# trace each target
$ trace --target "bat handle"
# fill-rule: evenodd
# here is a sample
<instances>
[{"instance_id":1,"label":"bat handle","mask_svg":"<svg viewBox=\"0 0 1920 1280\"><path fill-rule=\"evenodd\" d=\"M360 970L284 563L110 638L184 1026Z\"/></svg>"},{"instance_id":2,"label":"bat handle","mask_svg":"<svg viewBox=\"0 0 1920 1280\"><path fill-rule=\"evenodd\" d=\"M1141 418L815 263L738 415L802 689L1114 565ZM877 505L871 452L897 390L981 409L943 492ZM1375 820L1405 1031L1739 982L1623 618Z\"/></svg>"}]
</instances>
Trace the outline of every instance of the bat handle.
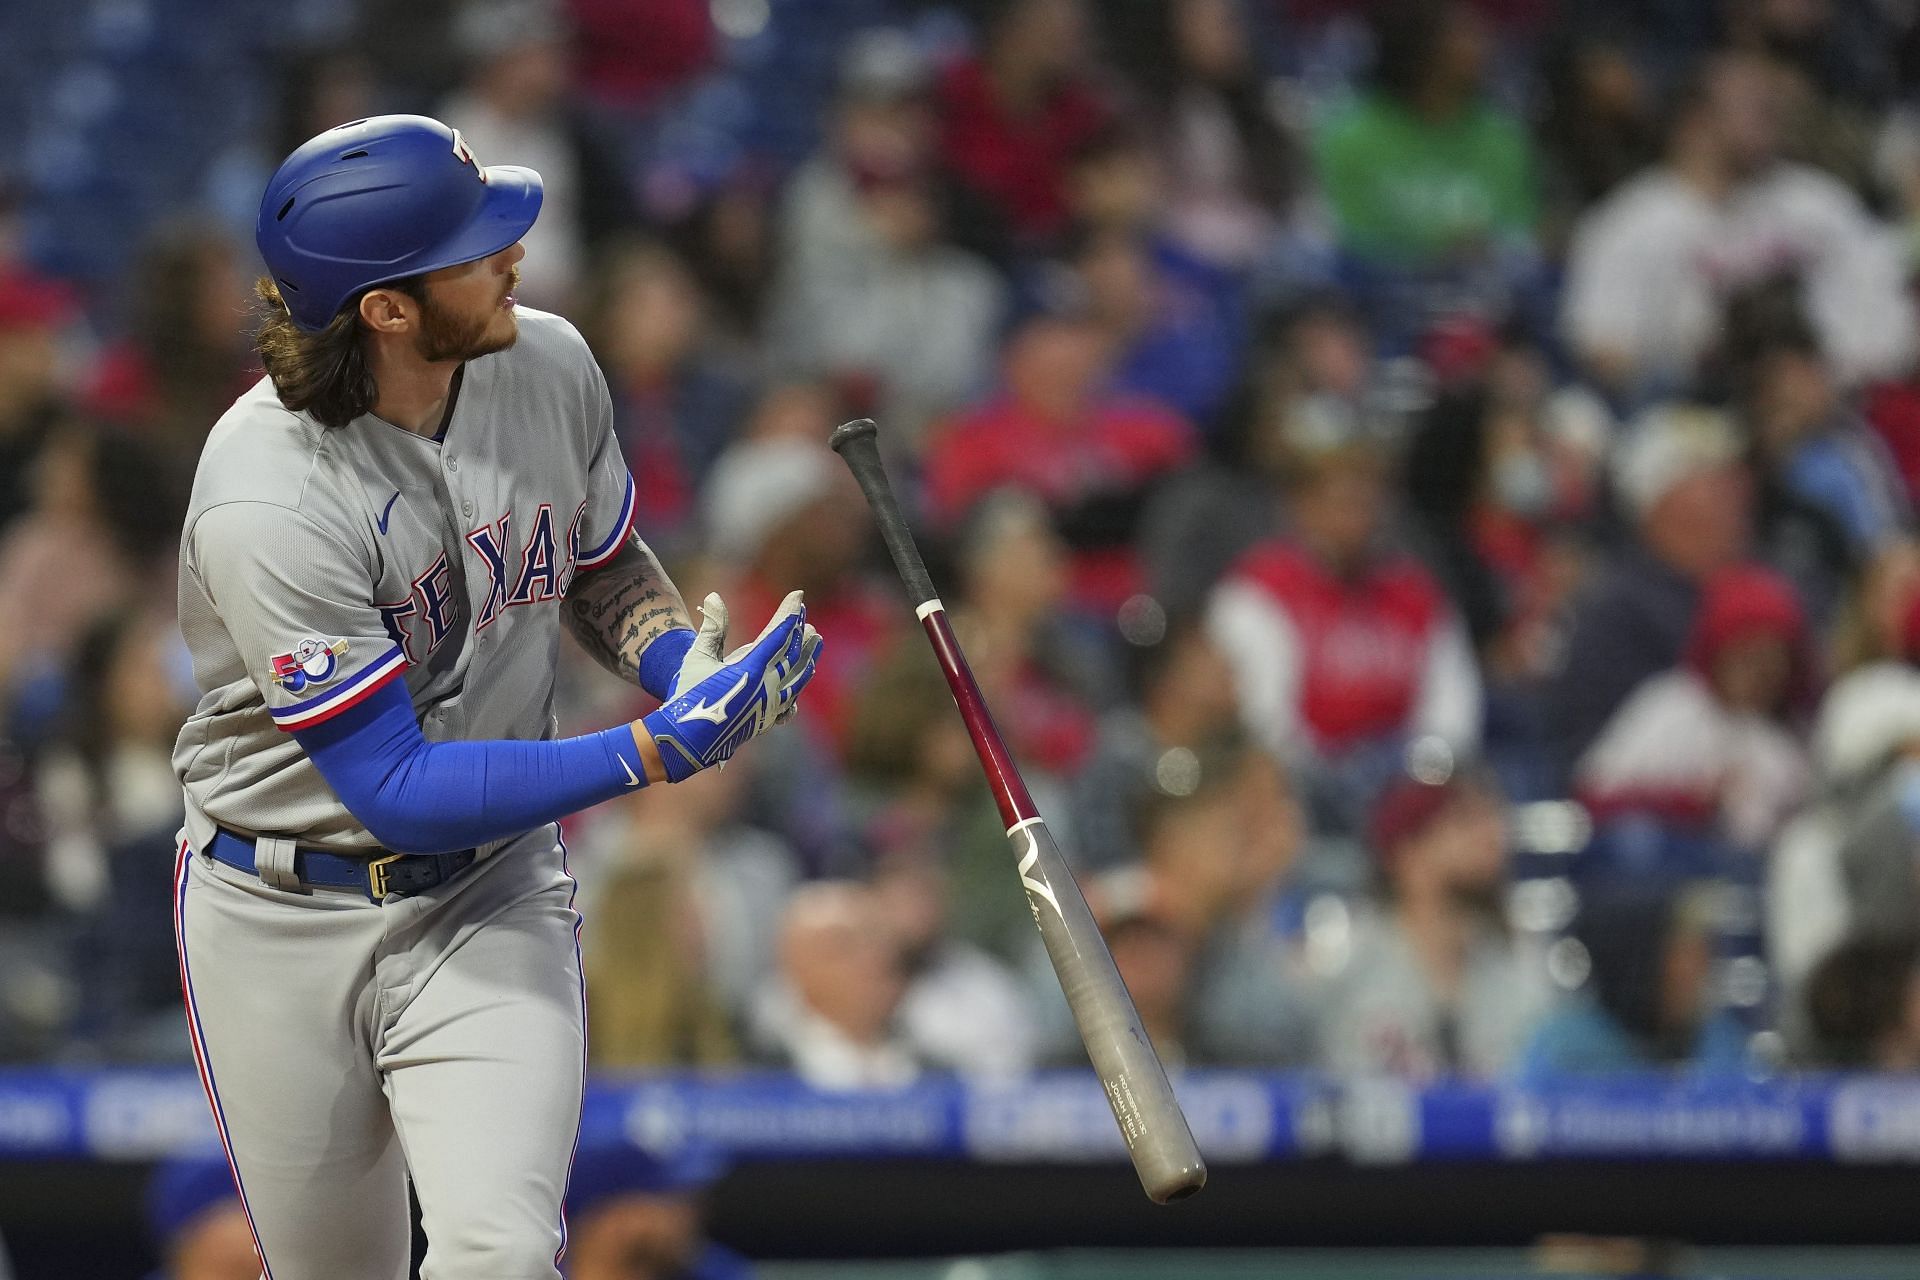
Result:
<instances>
[{"instance_id":1,"label":"bat handle","mask_svg":"<svg viewBox=\"0 0 1920 1280\"><path fill-rule=\"evenodd\" d=\"M888 480L877 444L877 425L870 419L858 419L835 428L828 443L841 455L861 488L872 510L880 533L913 604L917 608L939 598Z\"/></svg>"}]
</instances>

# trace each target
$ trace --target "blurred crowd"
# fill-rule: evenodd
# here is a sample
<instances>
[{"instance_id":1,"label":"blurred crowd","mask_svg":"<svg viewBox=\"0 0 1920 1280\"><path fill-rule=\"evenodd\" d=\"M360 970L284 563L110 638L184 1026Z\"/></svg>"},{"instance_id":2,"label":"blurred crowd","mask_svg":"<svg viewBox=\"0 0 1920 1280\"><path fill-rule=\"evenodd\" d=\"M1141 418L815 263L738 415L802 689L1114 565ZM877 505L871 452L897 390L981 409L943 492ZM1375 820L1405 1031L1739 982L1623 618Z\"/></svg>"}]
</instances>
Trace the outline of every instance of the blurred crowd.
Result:
<instances>
[{"instance_id":1,"label":"blurred crowd","mask_svg":"<svg viewBox=\"0 0 1920 1280\"><path fill-rule=\"evenodd\" d=\"M317 130L379 111L423 110L457 126L483 162L532 165L547 184L518 297L573 319L602 362L648 537L691 601L716 588L744 621L799 587L830 649L798 720L721 772L638 792L566 825L584 913L595 1060L605 1069L782 1065L825 1087L894 1086L935 1070L997 1075L1082 1060L970 744L827 433L842 419L872 415L974 671L1088 895L1155 1041L1171 1063L1526 1080L1655 1066L1703 1072L1920 1067L1920 340L1920 12L1875 0L834 0L444 0L395 7L334 0L250 68L269 110L102 274L66 266L43 166L0 159L0 1061L183 1059L167 878L179 810L171 743L197 693L172 619L175 537L200 440L258 368L250 348L251 201L279 156ZM643 696L564 654L564 730L597 727L644 711Z\"/></svg>"}]
</instances>

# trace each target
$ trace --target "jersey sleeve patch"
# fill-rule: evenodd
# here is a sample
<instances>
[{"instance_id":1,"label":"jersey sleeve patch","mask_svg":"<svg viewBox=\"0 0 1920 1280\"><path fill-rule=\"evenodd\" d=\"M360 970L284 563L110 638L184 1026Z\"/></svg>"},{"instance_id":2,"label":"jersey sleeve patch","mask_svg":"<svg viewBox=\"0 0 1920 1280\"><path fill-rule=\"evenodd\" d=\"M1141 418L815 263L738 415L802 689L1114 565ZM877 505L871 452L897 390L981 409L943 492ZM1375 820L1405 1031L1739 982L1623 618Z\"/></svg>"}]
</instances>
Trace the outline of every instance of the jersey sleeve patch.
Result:
<instances>
[{"instance_id":1,"label":"jersey sleeve patch","mask_svg":"<svg viewBox=\"0 0 1920 1280\"><path fill-rule=\"evenodd\" d=\"M301 640L289 653L273 655L269 661L273 682L294 695L329 683L340 674L340 659L346 656L349 646L345 640L329 640L310 637Z\"/></svg>"},{"instance_id":2,"label":"jersey sleeve patch","mask_svg":"<svg viewBox=\"0 0 1920 1280\"><path fill-rule=\"evenodd\" d=\"M403 650L392 645L385 653L336 685L302 701L269 710L275 724L284 731L305 727L322 721L359 703L404 671L408 661ZM345 642L332 642L338 649L329 648L329 642L306 639L289 654L273 657L273 679L291 692L312 688L318 683L328 683L338 675L338 660L346 648ZM307 653L307 663L327 673L316 681L305 666L295 662L304 649ZM282 679L282 661L293 665L288 679ZM297 685L287 683L290 678L304 681Z\"/></svg>"},{"instance_id":3,"label":"jersey sleeve patch","mask_svg":"<svg viewBox=\"0 0 1920 1280\"><path fill-rule=\"evenodd\" d=\"M582 551L577 561L577 567L581 569L593 569L611 559L625 541L635 522L637 515L637 497L633 477L629 473L626 478L622 503L619 515L606 539L596 546Z\"/></svg>"}]
</instances>

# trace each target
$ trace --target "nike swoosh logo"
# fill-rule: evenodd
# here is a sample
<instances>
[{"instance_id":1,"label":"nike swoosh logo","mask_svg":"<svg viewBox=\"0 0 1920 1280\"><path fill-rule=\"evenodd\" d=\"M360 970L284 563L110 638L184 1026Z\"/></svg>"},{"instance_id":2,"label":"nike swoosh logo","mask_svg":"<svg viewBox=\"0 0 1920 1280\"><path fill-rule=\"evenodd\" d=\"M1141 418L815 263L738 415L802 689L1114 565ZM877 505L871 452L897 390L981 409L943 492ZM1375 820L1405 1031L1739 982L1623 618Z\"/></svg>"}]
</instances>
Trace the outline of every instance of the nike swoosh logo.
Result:
<instances>
[{"instance_id":1,"label":"nike swoosh logo","mask_svg":"<svg viewBox=\"0 0 1920 1280\"><path fill-rule=\"evenodd\" d=\"M641 785L641 778L636 775L631 766L624 758L616 756L626 774L629 787L637 787Z\"/></svg>"},{"instance_id":2,"label":"nike swoosh logo","mask_svg":"<svg viewBox=\"0 0 1920 1280\"><path fill-rule=\"evenodd\" d=\"M724 724L727 718L729 705L746 685L749 676L743 672L735 685L717 703L709 704L702 700L679 715L677 719L682 722L695 719L704 720L716 725Z\"/></svg>"},{"instance_id":3,"label":"nike swoosh logo","mask_svg":"<svg viewBox=\"0 0 1920 1280\"><path fill-rule=\"evenodd\" d=\"M392 509L401 492L396 490L377 519L377 524L381 535L386 535L388 531L388 523Z\"/></svg>"}]
</instances>

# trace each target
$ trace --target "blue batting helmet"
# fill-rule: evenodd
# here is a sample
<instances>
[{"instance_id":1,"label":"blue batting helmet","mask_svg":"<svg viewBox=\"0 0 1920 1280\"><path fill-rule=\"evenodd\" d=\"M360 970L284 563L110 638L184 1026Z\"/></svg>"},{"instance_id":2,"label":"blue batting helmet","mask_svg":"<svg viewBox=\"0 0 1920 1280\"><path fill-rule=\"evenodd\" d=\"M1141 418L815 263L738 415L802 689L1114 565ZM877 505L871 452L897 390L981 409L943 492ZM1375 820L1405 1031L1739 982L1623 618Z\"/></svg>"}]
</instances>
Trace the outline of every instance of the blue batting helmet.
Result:
<instances>
[{"instance_id":1,"label":"blue batting helmet","mask_svg":"<svg viewBox=\"0 0 1920 1280\"><path fill-rule=\"evenodd\" d=\"M534 170L516 167L481 168L457 130L429 117L388 114L354 122L323 132L288 155L266 187L256 226L256 242L296 326L306 331L322 330L354 295L375 285L489 256L517 242L534 222L542 202L542 181Z\"/></svg>"}]
</instances>

